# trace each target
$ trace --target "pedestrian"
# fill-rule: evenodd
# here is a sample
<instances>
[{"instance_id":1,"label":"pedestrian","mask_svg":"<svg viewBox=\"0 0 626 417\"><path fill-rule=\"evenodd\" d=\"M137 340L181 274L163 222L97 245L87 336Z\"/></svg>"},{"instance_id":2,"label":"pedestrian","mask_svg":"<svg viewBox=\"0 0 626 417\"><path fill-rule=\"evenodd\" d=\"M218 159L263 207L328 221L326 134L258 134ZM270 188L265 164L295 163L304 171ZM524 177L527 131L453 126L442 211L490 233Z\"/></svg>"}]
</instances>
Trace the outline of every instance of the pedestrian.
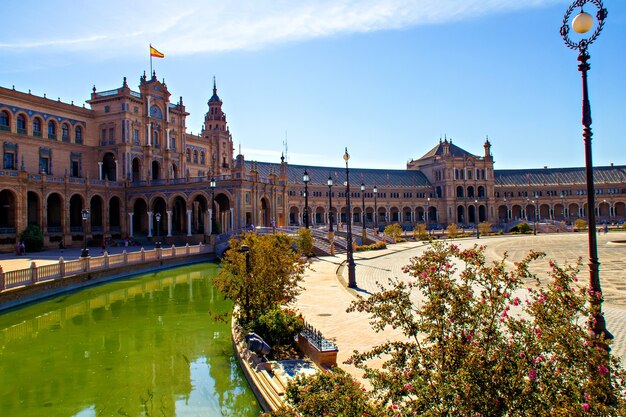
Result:
<instances>
[{"instance_id":1,"label":"pedestrian","mask_svg":"<svg viewBox=\"0 0 626 417\"><path fill-rule=\"evenodd\" d=\"M21 254L26 254L25 249L25 244L22 240L20 243L20 246Z\"/></svg>"},{"instance_id":2,"label":"pedestrian","mask_svg":"<svg viewBox=\"0 0 626 417\"><path fill-rule=\"evenodd\" d=\"M15 252L16 250L16 255L19 256L21 255L21 244L19 241L17 244L16 242Z\"/></svg>"},{"instance_id":3,"label":"pedestrian","mask_svg":"<svg viewBox=\"0 0 626 417\"><path fill-rule=\"evenodd\" d=\"M605 223L604 226L604 231L606 235L608 232L608 223Z\"/></svg>"},{"instance_id":4,"label":"pedestrian","mask_svg":"<svg viewBox=\"0 0 626 417\"><path fill-rule=\"evenodd\" d=\"M106 250L106 240L103 239L102 242L102 253L104 254Z\"/></svg>"}]
</instances>

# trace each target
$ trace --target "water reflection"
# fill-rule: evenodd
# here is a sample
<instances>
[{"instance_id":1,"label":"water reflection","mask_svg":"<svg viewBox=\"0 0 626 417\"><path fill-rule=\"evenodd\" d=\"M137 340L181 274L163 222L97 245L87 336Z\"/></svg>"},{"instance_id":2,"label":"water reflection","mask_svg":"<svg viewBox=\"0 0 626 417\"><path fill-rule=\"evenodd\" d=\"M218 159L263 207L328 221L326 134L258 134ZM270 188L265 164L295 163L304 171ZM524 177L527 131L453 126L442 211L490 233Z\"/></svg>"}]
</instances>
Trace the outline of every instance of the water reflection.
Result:
<instances>
[{"instance_id":1,"label":"water reflection","mask_svg":"<svg viewBox=\"0 0 626 417\"><path fill-rule=\"evenodd\" d=\"M210 279L216 272L216 265L204 264L161 272L88 289L0 315L0 408L2 416L151 416L224 415L251 416L259 414L259 408L233 357L229 324L214 320L215 315L227 312L231 307L212 287Z\"/></svg>"}]
</instances>

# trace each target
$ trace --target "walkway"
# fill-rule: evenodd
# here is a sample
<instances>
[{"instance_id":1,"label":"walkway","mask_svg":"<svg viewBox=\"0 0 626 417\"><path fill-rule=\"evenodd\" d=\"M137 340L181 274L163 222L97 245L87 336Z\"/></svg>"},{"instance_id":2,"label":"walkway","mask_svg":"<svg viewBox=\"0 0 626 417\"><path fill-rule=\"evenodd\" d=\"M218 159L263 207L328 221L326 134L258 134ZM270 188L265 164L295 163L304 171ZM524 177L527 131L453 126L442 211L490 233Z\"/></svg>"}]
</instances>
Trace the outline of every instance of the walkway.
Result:
<instances>
[{"instance_id":1,"label":"walkway","mask_svg":"<svg viewBox=\"0 0 626 417\"><path fill-rule=\"evenodd\" d=\"M297 306L307 321L320 330L326 338L333 340L339 347L338 364L360 380L363 372L343 363L352 354L353 350L365 351L387 340L403 337L399 330L376 333L370 327L367 315L360 313L346 313L346 309L354 298L355 293L345 287L347 271L343 271L342 283L337 279L336 270L345 259L345 255L340 257L323 257L313 263L312 269L306 273L303 285L305 289L298 299ZM507 251L510 263L520 260L531 249L547 252L545 260L536 263L532 269L536 272L548 271L548 260L575 262L580 255L586 263L587 253L587 236L584 232L563 234L542 234L538 235L485 237L479 239L461 239L453 241L462 247L470 247L477 243L486 246L487 260L501 259ZM601 265L601 281L606 300L603 306L608 328L616 338L612 352L626 361L626 246L607 246L608 240L626 240L626 232L612 232L598 236L598 248ZM407 264L409 259L422 253L424 249L424 243L407 242L394 245L383 251L364 252L355 254L358 293L366 294L377 290L376 282L386 282L388 277L409 277L402 273L401 267ZM579 274L581 281L588 282L588 270L585 262Z\"/></svg>"}]
</instances>

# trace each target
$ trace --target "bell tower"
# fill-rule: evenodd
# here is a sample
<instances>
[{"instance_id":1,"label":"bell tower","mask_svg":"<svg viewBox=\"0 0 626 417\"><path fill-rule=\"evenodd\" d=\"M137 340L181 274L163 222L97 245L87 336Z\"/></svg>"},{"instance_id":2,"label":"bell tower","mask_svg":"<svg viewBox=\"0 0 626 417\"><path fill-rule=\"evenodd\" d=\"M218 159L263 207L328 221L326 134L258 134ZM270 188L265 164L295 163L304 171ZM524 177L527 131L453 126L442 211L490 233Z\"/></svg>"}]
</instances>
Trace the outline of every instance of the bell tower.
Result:
<instances>
[{"instance_id":1,"label":"bell tower","mask_svg":"<svg viewBox=\"0 0 626 417\"><path fill-rule=\"evenodd\" d=\"M209 109L205 116L204 124L201 136L203 140L208 142L209 150L208 154L211 175L225 175L231 173L233 158L233 141L227 125L226 116L222 109L223 102L217 94L216 80L214 76L213 93L207 104Z\"/></svg>"}]
</instances>

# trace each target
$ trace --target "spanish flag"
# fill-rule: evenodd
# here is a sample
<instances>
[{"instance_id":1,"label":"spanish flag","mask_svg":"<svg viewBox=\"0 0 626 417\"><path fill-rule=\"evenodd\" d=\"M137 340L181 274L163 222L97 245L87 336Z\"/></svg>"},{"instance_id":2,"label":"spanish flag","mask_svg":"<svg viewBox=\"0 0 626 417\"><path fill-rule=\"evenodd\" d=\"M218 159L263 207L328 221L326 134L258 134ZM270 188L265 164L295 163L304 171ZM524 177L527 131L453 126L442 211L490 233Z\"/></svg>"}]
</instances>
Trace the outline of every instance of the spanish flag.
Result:
<instances>
[{"instance_id":1,"label":"spanish flag","mask_svg":"<svg viewBox=\"0 0 626 417\"><path fill-rule=\"evenodd\" d=\"M164 54L160 52L150 45L150 56L153 57L160 58L164 58Z\"/></svg>"}]
</instances>

